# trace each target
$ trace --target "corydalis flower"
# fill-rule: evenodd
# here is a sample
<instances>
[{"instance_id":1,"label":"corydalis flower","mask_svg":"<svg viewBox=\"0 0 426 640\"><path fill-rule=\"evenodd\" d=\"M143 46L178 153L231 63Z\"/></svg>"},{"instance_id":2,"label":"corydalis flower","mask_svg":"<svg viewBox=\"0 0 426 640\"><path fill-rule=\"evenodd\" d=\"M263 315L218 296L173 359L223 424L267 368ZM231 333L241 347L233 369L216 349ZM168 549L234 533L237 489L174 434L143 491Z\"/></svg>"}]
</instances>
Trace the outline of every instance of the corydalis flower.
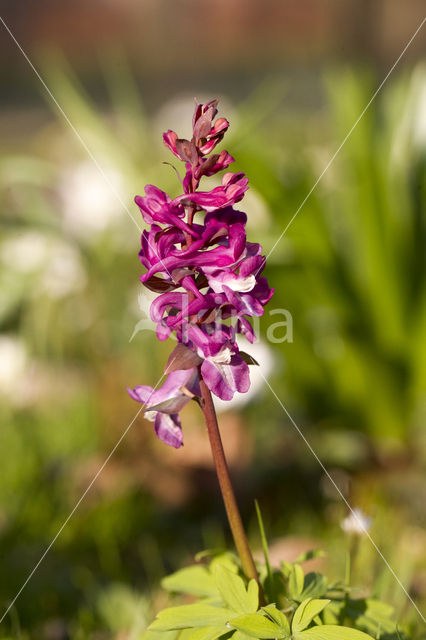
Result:
<instances>
[{"instance_id":1,"label":"corydalis flower","mask_svg":"<svg viewBox=\"0 0 426 640\"><path fill-rule=\"evenodd\" d=\"M177 370L170 373L162 387L156 390L149 386L145 385L136 386L133 390L128 388L129 395L137 401L146 404L145 418L153 422L156 434L162 441L176 448L181 447L183 440L180 419L178 413L193 397L199 395L198 377L196 371L192 370Z\"/></svg>"},{"instance_id":2,"label":"corydalis flower","mask_svg":"<svg viewBox=\"0 0 426 640\"><path fill-rule=\"evenodd\" d=\"M242 334L252 343L256 338L249 318L262 315L266 304L273 294L266 279L260 275L265 265L261 245L247 241L245 228L247 215L233 207L243 199L249 182L243 173L228 172L223 175L221 185L208 190L199 189L200 180L226 169L235 160L227 151L211 154L230 125L225 118L216 118L218 100L196 105L193 121L193 135L190 141L179 137L169 129L163 136L165 144L175 156L185 164L185 175L182 181L183 193L173 199L154 185L145 186L145 196L136 196L135 200L149 229L143 232L139 257L146 270L140 279L147 288L159 294L152 304L150 311L151 319L157 323L157 337L164 341L174 332L178 342L167 363L168 377L161 388L154 391L151 387L139 386L129 392L134 399L146 404L145 415L154 420L156 434L164 443L177 447L183 445L179 412L188 401L200 395L198 383L201 377L214 395L224 400L231 400L235 392L247 392L250 386L249 365L255 362L246 354L240 352L236 340L237 334Z\"/></svg>"}]
</instances>

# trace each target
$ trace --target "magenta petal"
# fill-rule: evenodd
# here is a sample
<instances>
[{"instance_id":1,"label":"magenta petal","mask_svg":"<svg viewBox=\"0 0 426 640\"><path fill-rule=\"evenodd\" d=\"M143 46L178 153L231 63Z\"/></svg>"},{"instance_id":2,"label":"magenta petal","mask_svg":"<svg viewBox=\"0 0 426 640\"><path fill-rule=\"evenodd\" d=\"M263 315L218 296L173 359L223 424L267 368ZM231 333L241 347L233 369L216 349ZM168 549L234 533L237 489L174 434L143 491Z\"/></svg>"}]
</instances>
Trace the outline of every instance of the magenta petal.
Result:
<instances>
[{"instance_id":1,"label":"magenta petal","mask_svg":"<svg viewBox=\"0 0 426 640\"><path fill-rule=\"evenodd\" d=\"M173 397L181 397L181 405L178 411L191 399L182 393L182 387L186 387L191 388L197 375L196 369L195 369L175 370L168 374L167 378L161 387L156 391L150 404L158 403Z\"/></svg>"},{"instance_id":2,"label":"magenta petal","mask_svg":"<svg viewBox=\"0 0 426 640\"><path fill-rule=\"evenodd\" d=\"M248 188L248 179L244 177L244 173L235 173L227 172L222 179L222 186L215 188L208 192L199 191L194 193L185 194L176 198L172 204L177 204L182 201L189 201L193 202L206 211L211 212L217 209L230 206L240 201L243 197L245 192Z\"/></svg>"},{"instance_id":3,"label":"magenta petal","mask_svg":"<svg viewBox=\"0 0 426 640\"><path fill-rule=\"evenodd\" d=\"M263 269L266 261L264 256L257 255L246 258L241 264L239 270L239 274L242 278L252 274L259 275Z\"/></svg>"},{"instance_id":4,"label":"magenta petal","mask_svg":"<svg viewBox=\"0 0 426 640\"><path fill-rule=\"evenodd\" d=\"M135 400L142 403L147 404L153 395L154 390L151 386L143 385L139 385L132 389L127 387L128 394Z\"/></svg>"},{"instance_id":5,"label":"magenta petal","mask_svg":"<svg viewBox=\"0 0 426 640\"><path fill-rule=\"evenodd\" d=\"M157 436L160 440L166 444L175 448L180 448L183 444L183 437L180 420L177 414L168 415L166 414L158 413L155 418L154 429Z\"/></svg>"},{"instance_id":6,"label":"magenta petal","mask_svg":"<svg viewBox=\"0 0 426 640\"><path fill-rule=\"evenodd\" d=\"M170 292L162 294L155 299L151 305L150 312L151 319L155 322L160 322L166 312L168 312L172 309L182 309L183 303L189 299L186 293L178 292Z\"/></svg>"},{"instance_id":7,"label":"magenta petal","mask_svg":"<svg viewBox=\"0 0 426 640\"><path fill-rule=\"evenodd\" d=\"M237 324L237 332L245 336L250 343L254 343L257 339L252 326L248 319L243 317L239 317Z\"/></svg>"},{"instance_id":8,"label":"magenta petal","mask_svg":"<svg viewBox=\"0 0 426 640\"><path fill-rule=\"evenodd\" d=\"M223 285L223 290L227 298L237 311L238 315L260 316L263 315L264 311L262 304L253 296L253 289L251 292L242 294L233 291L225 285Z\"/></svg>"},{"instance_id":9,"label":"magenta petal","mask_svg":"<svg viewBox=\"0 0 426 640\"><path fill-rule=\"evenodd\" d=\"M228 167L235 160L232 156L224 150L217 156L210 156L208 160L204 160L197 169L196 173L196 177L199 178L203 175L207 176L211 176L220 171ZM187 193L190 191L186 190L184 191Z\"/></svg>"},{"instance_id":10,"label":"magenta petal","mask_svg":"<svg viewBox=\"0 0 426 640\"><path fill-rule=\"evenodd\" d=\"M144 402L147 406L147 410L158 411L170 414L178 413L190 400L191 396L183 391L184 388L198 396L198 373L196 368L180 370L172 371L167 377L162 386L155 390L149 386L138 386L133 389L128 388L129 395L138 402Z\"/></svg>"},{"instance_id":11,"label":"magenta petal","mask_svg":"<svg viewBox=\"0 0 426 640\"><path fill-rule=\"evenodd\" d=\"M248 391L250 387L250 372L248 364L237 354L231 357L231 361L230 366L232 370L236 388L237 392L244 393Z\"/></svg>"},{"instance_id":12,"label":"magenta petal","mask_svg":"<svg viewBox=\"0 0 426 640\"><path fill-rule=\"evenodd\" d=\"M203 155L207 155L211 153L216 146L220 141L220 137L216 137L218 138L212 138L199 148L201 152Z\"/></svg>"},{"instance_id":13,"label":"magenta petal","mask_svg":"<svg viewBox=\"0 0 426 640\"><path fill-rule=\"evenodd\" d=\"M205 357L217 355L224 347L229 345L230 339L230 327L225 327L225 330L215 327L214 332L209 334L198 326L192 325L188 331L188 337L197 349L201 350Z\"/></svg>"},{"instance_id":14,"label":"magenta petal","mask_svg":"<svg viewBox=\"0 0 426 640\"><path fill-rule=\"evenodd\" d=\"M171 397L165 400L159 402L155 404L150 404L148 408L149 411L157 411L162 413L171 415L179 413L190 400L189 396L181 395Z\"/></svg>"},{"instance_id":15,"label":"magenta petal","mask_svg":"<svg viewBox=\"0 0 426 640\"><path fill-rule=\"evenodd\" d=\"M176 141L178 138L177 134L173 131L169 130L163 134L163 139L164 143L174 155L180 159L180 157L177 151L176 145Z\"/></svg>"},{"instance_id":16,"label":"magenta petal","mask_svg":"<svg viewBox=\"0 0 426 640\"><path fill-rule=\"evenodd\" d=\"M247 392L250 386L249 368L239 355L233 355L229 364L223 364L217 363L211 360L205 360L201 367L202 376L210 390L216 395L223 400L232 400L235 391L243 392Z\"/></svg>"},{"instance_id":17,"label":"magenta petal","mask_svg":"<svg viewBox=\"0 0 426 640\"><path fill-rule=\"evenodd\" d=\"M235 391L226 381L224 373L224 368L228 365L218 365L209 360L205 360L201 366L201 373L209 389L217 396L223 400L227 401L232 399Z\"/></svg>"},{"instance_id":18,"label":"magenta petal","mask_svg":"<svg viewBox=\"0 0 426 640\"><path fill-rule=\"evenodd\" d=\"M160 341L164 341L170 336L171 332L171 328L168 327L164 322L165 321L162 321L157 324L156 330L156 334L158 338Z\"/></svg>"}]
</instances>

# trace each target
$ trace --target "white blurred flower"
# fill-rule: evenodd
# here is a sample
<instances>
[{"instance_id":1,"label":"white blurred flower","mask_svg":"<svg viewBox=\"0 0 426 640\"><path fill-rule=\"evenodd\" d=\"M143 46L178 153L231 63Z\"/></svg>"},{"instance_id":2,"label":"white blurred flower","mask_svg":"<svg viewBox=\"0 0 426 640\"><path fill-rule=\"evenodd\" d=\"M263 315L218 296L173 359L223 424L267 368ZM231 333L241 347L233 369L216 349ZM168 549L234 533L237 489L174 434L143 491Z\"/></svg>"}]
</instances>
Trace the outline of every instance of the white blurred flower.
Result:
<instances>
[{"instance_id":1,"label":"white blurred flower","mask_svg":"<svg viewBox=\"0 0 426 640\"><path fill-rule=\"evenodd\" d=\"M0 401L6 403L15 408L23 408L44 402L68 399L81 385L86 385L86 381L81 379L81 372L68 367L60 368L51 366L30 356L23 340L11 334L0 336Z\"/></svg>"},{"instance_id":2,"label":"white blurred flower","mask_svg":"<svg viewBox=\"0 0 426 640\"><path fill-rule=\"evenodd\" d=\"M363 535L367 533L371 526L372 519L365 514L361 509L357 508L350 511L352 512L341 522L341 527L344 532L348 534Z\"/></svg>"},{"instance_id":3,"label":"white blurred flower","mask_svg":"<svg viewBox=\"0 0 426 640\"><path fill-rule=\"evenodd\" d=\"M20 340L13 336L4 335L0 337L0 394L9 398L16 394L17 388L21 387L22 381L28 361L28 354L24 343Z\"/></svg>"},{"instance_id":4,"label":"white blurred flower","mask_svg":"<svg viewBox=\"0 0 426 640\"><path fill-rule=\"evenodd\" d=\"M407 154L412 145L415 149L425 152L426 144L426 64L419 64L412 73L408 87L404 94L404 103L395 130L391 151L391 157L393 162L400 165L407 161Z\"/></svg>"},{"instance_id":5,"label":"white blurred flower","mask_svg":"<svg viewBox=\"0 0 426 640\"><path fill-rule=\"evenodd\" d=\"M426 65L423 64L417 67L413 74L412 85L412 91L414 95L413 104L412 128L413 142L419 149L424 150L426 146Z\"/></svg>"},{"instance_id":6,"label":"white blurred flower","mask_svg":"<svg viewBox=\"0 0 426 640\"><path fill-rule=\"evenodd\" d=\"M265 233L271 225L271 218L269 210L263 198L254 188L250 186L249 190L246 192L244 200L244 211L247 211L247 229L251 231L255 231L259 233L260 228L262 233Z\"/></svg>"},{"instance_id":7,"label":"white blurred flower","mask_svg":"<svg viewBox=\"0 0 426 640\"><path fill-rule=\"evenodd\" d=\"M120 194L123 190L124 182L123 178L117 170L110 168L104 169L109 185L97 167L91 162L87 161L76 165L65 171L59 186L59 193L63 206L63 219L65 229L82 238L89 240L123 218L123 206L113 192Z\"/></svg>"},{"instance_id":8,"label":"white blurred flower","mask_svg":"<svg viewBox=\"0 0 426 640\"><path fill-rule=\"evenodd\" d=\"M13 237L9 238L0 245L0 262L10 272L14 271L24 274L34 273L36 277L32 279L32 288L34 292L44 293L53 298L61 298L84 288L87 282L87 277L78 252L70 245L58 238L33 231L28 231Z\"/></svg>"},{"instance_id":9,"label":"white blurred flower","mask_svg":"<svg viewBox=\"0 0 426 640\"><path fill-rule=\"evenodd\" d=\"M50 259L41 282L42 290L46 292L51 298L59 298L64 297L76 291L83 289L87 282L87 277L77 253L69 246L64 246L55 248L50 257Z\"/></svg>"},{"instance_id":10,"label":"white blurred flower","mask_svg":"<svg viewBox=\"0 0 426 640\"><path fill-rule=\"evenodd\" d=\"M28 231L14 237L10 237L3 242L0 247L0 260L6 268L16 270L25 273L29 273L42 268L47 259L49 243L47 236L35 231Z\"/></svg>"},{"instance_id":11,"label":"white blurred flower","mask_svg":"<svg viewBox=\"0 0 426 640\"><path fill-rule=\"evenodd\" d=\"M137 305L132 303L132 309L136 315L140 318L135 325L131 336L128 342L131 342L139 332L148 331L156 332L157 323L151 320L150 315L150 308L152 303L159 295L145 288L141 291L138 286ZM132 298L134 301L134 294Z\"/></svg>"}]
</instances>

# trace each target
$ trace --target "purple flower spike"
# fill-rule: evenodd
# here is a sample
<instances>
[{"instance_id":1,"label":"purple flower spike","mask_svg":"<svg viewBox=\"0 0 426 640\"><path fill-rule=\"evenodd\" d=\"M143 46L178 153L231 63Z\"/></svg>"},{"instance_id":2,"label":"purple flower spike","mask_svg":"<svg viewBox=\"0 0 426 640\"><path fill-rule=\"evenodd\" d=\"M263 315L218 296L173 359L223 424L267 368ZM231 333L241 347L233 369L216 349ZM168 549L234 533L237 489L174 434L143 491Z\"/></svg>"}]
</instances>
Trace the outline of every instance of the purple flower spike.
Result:
<instances>
[{"instance_id":1,"label":"purple flower spike","mask_svg":"<svg viewBox=\"0 0 426 640\"><path fill-rule=\"evenodd\" d=\"M273 294L265 277L261 276L265 263L261 245L247 241L245 230L247 215L233 207L243 199L248 187L248 180L243 173L224 173L221 186L206 190L199 190L200 180L228 168L235 159L225 150L211 154L222 139L230 123L224 118L217 118L217 99L195 107L191 140L181 139L172 129L163 134L164 145L185 165L183 193L172 200L165 192L152 185L146 185L145 196L136 196L135 200L149 229L143 232L139 257L146 270L140 279L146 287L159 294L151 305L150 316L157 325L157 338L164 341L173 333L178 342L169 359L166 372L168 376L162 387L156 390L148 386L138 386L127 391L135 400L146 404L145 417L153 421L156 434L166 444L178 448L183 442L179 412L192 398L200 399L199 381L201 376L213 394L224 400L231 400L236 392L245 393L250 387L249 363L253 363L247 354L240 354L236 340L237 334L243 335L252 343L256 338L250 318L263 315L265 306Z\"/></svg>"}]
</instances>

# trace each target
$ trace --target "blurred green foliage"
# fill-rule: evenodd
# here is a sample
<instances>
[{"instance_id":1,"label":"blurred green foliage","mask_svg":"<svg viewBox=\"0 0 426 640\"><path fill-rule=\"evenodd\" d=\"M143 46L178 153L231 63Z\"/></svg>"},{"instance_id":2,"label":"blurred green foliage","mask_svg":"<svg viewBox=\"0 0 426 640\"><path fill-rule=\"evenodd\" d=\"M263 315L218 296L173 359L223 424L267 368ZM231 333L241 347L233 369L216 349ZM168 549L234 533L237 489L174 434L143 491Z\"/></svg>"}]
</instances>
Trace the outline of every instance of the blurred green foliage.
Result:
<instances>
[{"instance_id":1,"label":"blurred green foliage","mask_svg":"<svg viewBox=\"0 0 426 640\"><path fill-rule=\"evenodd\" d=\"M285 386L290 404L298 402L310 419L340 429L355 429L381 440L380 446L393 439L409 441L420 427L423 418L426 375L425 340L425 204L426 200L425 143L422 132L421 105L412 105L424 89L424 69L419 68L415 74L392 84L365 114L320 183L300 210L300 206L332 154L319 146L327 141L332 151L337 148L366 105L372 84L352 73L330 75L328 80L329 114L326 133L312 137L315 147L307 147L306 137L300 138L301 121L292 126L275 123L275 136L266 137L263 127L249 128L244 120L239 123L245 146L235 151L239 164L249 175L253 186L264 199L272 219L269 235L263 242L271 251L268 274L276 289L273 306L290 309L294 323L294 343L282 345L282 354L286 361ZM300 211L281 240L275 244L278 234L283 232L297 211Z\"/></svg>"},{"instance_id":2,"label":"blurred green foliage","mask_svg":"<svg viewBox=\"0 0 426 640\"><path fill-rule=\"evenodd\" d=\"M248 98L230 109L231 130L225 144L252 183L245 208L249 216L249 235L271 252L266 275L277 291L262 322L263 341L273 365L271 384L323 461L348 486L344 494L374 514L373 536L415 598L426 600L421 526L424 521L424 435L426 375L425 216L426 186L426 144L422 110L426 81L425 68L420 66L389 81L305 203L306 196L370 98L375 83L361 73L336 69L325 78L322 107L290 110L285 107L292 88L273 77ZM30 136L17 134L0 150L1 204L0 261L0 364L2 480L0 487L0 536L3 564L0 580L0 604L6 608L132 419L135 409L125 392L126 385L156 383L170 346L158 343L152 331L132 332L143 314L138 304L138 230L130 216L141 223L132 199L149 181L174 194L178 185L159 135L167 127L181 129L180 112L188 122L191 101L173 101L155 114L146 114L135 82L125 65L104 68L110 103L100 111L63 60L45 69L46 81L105 175L98 170L59 113L57 121L46 119ZM113 638L126 629L135 639L158 604L156 585L166 569L181 566L197 548L223 544L223 512L210 469L197 462L181 471L155 442L150 427L141 420L128 434L7 617L3 627L16 637ZM234 473L246 519L254 514L252 499L258 495L272 537L289 533L323 538L321 544L329 551L330 571L342 577L346 549L338 524L345 509L325 485L321 470L272 396L264 388L241 412L247 425L245 438L252 443L252 463ZM396 607L416 632L416 613L406 604L397 584L366 541L355 572L356 580ZM268 311L283 307L293 315L293 343L267 344L268 329L277 319ZM303 206L278 244L274 244L304 201Z\"/></svg>"}]
</instances>

